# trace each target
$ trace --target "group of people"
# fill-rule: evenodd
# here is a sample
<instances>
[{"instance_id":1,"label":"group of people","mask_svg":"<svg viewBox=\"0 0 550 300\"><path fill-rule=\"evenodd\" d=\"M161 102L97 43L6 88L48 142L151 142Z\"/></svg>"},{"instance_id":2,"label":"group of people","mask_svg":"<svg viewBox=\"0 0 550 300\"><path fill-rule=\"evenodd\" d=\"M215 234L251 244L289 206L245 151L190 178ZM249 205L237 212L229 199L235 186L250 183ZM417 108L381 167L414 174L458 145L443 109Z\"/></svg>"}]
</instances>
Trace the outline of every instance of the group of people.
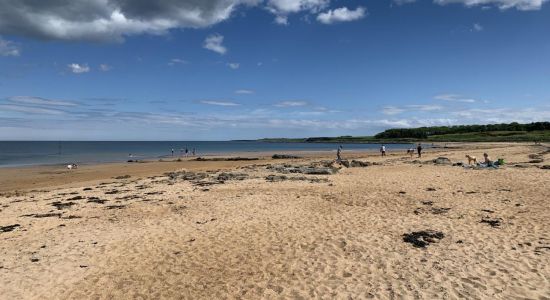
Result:
<instances>
[{"instance_id":1,"label":"group of people","mask_svg":"<svg viewBox=\"0 0 550 300\"><path fill-rule=\"evenodd\" d=\"M417 147L417 151L418 157L419 159L422 155L422 147L421 143L418 143ZM381 156L386 156L386 147L383 143L383 145L381 145L380 150ZM413 147L407 149L407 154L409 154L412 159L413 156L415 151Z\"/></svg>"},{"instance_id":2,"label":"group of people","mask_svg":"<svg viewBox=\"0 0 550 300\"><path fill-rule=\"evenodd\" d=\"M194 148L190 151L187 147L184 149L180 149L180 156L184 156L187 157L191 154L193 156L197 155L196 154L196 149ZM172 156L174 156L175 151L172 147L171 152Z\"/></svg>"},{"instance_id":3,"label":"group of people","mask_svg":"<svg viewBox=\"0 0 550 300\"><path fill-rule=\"evenodd\" d=\"M337 161L341 161L342 160L341 153L343 149L343 147L341 144L337 149L337 154L336 152L337 160ZM418 159L422 157L422 148L423 150L421 143L418 143L416 150L418 155ZM380 148L380 152L382 157L386 156L386 147L383 143ZM411 157L413 156L415 151L414 148L410 147L412 148L407 149L407 155L408 153Z\"/></svg>"}]
</instances>

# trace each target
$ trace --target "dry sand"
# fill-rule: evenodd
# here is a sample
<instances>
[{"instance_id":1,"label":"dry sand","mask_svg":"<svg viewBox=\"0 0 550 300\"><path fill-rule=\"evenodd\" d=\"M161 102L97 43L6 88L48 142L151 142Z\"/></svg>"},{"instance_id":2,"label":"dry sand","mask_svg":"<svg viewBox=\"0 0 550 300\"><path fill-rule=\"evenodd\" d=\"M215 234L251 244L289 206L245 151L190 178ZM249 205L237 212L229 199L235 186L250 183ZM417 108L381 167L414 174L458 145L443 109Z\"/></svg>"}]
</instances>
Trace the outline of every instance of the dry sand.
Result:
<instances>
[{"instance_id":1,"label":"dry sand","mask_svg":"<svg viewBox=\"0 0 550 300\"><path fill-rule=\"evenodd\" d=\"M435 149L416 162L398 152L383 158L371 154L343 153L360 160L380 163L365 167L343 168L335 175L283 174L265 165L307 165L326 158L329 153L301 159L283 161L150 163L138 165L112 164L83 168L73 173L45 168L3 169L0 180L4 194L0 198L0 226L19 225L0 229L0 299L7 299L312 299L359 299L368 298L391 299L550 299L550 170L538 168L546 162L533 163L533 153L550 160L548 147L519 144L463 144L454 149ZM453 162L464 161L466 152L480 157L484 151L507 160L507 165L497 170L470 170L459 166L435 165L429 161L439 156L449 157ZM404 241L403 234L432 229L442 233L423 249ZM186 168L188 172L164 177L163 172ZM286 180L270 182L265 178L270 175L286 176ZM125 179L111 179L124 174L132 175ZM40 189L15 194L14 190Z\"/></svg>"}]
</instances>

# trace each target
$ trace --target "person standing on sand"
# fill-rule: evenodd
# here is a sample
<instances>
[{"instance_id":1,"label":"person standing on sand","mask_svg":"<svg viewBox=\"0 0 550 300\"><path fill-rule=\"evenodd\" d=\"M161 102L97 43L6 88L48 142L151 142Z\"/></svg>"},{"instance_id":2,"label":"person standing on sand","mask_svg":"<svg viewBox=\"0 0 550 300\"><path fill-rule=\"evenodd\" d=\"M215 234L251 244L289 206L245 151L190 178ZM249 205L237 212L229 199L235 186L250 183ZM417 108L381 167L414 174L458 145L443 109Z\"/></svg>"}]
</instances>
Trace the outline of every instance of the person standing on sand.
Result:
<instances>
[{"instance_id":1,"label":"person standing on sand","mask_svg":"<svg viewBox=\"0 0 550 300\"><path fill-rule=\"evenodd\" d=\"M422 158L421 157L422 153L421 155L422 148L421 143L418 143L417 149L418 157L418 158Z\"/></svg>"},{"instance_id":2,"label":"person standing on sand","mask_svg":"<svg viewBox=\"0 0 550 300\"><path fill-rule=\"evenodd\" d=\"M343 149L342 145L340 145L337 150L337 161L340 162L342 160L341 155L342 147Z\"/></svg>"},{"instance_id":3,"label":"person standing on sand","mask_svg":"<svg viewBox=\"0 0 550 300\"><path fill-rule=\"evenodd\" d=\"M380 148L381 156L386 156L386 149L385 145L382 145Z\"/></svg>"},{"instance_id":4,"label":"person standing on sand","mask_svg":"<svg viewBox=\"0 0 550 300\"><path fill-rule=\"evenodd\" d=\"M189 151L187 147L185 149L185 157L188 157Z\"/></svg>"},{"instance_id":5,"label":"person standing on sand","mask_svg":"<svg viewBox=\"0 0 550 300\"><path fill-rule=\"evenodd\" d=\"M171 152L172 156L174 156L174 149L172 147Z\"/></svg>"}]
</instances>

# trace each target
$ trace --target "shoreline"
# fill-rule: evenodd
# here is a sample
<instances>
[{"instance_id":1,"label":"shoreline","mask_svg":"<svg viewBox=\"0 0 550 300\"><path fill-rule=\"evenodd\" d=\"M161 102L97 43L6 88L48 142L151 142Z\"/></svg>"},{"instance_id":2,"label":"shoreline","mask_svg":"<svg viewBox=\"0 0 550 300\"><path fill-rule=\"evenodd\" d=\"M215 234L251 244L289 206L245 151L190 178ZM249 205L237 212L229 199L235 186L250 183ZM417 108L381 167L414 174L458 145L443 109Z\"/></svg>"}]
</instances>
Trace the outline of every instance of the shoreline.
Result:
<instances>
[{"instance_id":1,"label":"shoreline","mask_svg":"<svg viewBox=\"0 0 550 300\"><path fill-rule=\"evenodd\" d=\"M119 162L88 164L79 165L78 169L68 170L65 165L38 165L19 167L6 167L0 168L0 193L9 193L17 191L21 192L35 190L78 186L87 183L92 184L104 180L112 180L119 176L143 177L160 175L167 172L183 169L198 171L236 168L248 165L274 163L281 163L289 161L299 161L315 159L335 160L335 151L306 151L296 150L294 151L269 151L249 152L237 152L225 155L212 155L207 158L243 157L248 158L254 157L259 159L250 161L195 161L197 157L168 160L146 160L138 162ZM452 148L427 148L422 152L427 153L455 152L461 150L465 147L473 149L487 147L506 147L511 144L520 146L523 144L511 143L454 143ZM369 159L375 161L383 161L377 149L360 150L360 151L344 149L343 154L344 159ZM387 158L408 158L404 151L392 150L387 150ZM300 156L298 159L271 159L273 154L284 154ZM531 146L526 143L522 146Z\"/></svg>"}]
</instances>

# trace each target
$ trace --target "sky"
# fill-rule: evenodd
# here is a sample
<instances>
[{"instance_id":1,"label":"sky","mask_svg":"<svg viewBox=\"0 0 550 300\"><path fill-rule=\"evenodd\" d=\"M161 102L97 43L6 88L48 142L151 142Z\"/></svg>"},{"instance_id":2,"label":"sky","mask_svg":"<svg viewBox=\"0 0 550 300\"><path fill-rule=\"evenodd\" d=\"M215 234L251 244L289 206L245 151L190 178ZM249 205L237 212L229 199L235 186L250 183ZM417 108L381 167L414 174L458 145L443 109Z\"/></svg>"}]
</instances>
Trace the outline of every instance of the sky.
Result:
<instances>
[{"instance_id":1,"label":"sky","mask_svg":"<svg viewBox=\"0 0 550 300\"><path fill-rule=\"evenodd\" d=\"M422 126L550 121L550 0L544 0L236 0L0 0L0 140L214 140L353 135L371 135L389 128L402 128Z\"/></svg>"}]
</instances>

